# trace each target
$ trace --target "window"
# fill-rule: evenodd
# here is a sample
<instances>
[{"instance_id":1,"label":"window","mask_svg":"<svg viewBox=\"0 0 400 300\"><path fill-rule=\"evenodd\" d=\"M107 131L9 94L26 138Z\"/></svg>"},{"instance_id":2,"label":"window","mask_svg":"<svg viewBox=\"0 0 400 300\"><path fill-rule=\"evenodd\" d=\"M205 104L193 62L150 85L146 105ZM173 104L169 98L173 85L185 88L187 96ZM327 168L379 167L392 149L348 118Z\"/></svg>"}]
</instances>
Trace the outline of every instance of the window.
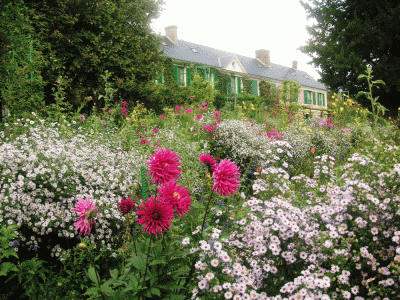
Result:
<instances>
[{"instance_id":1,"label":"window","mask_svg":"<svg viewBox=\"0 0 400 300\"><path fill-rule=\"evenodd\" d=\"M312 104L312 92L307 90L304 90L304 104Z\"/></svg>"},{"instance_id":2,"label":"window","mask_svg":"<svg viewBox=\"0 0 400 300\"><path fill-rule=\"evenodd\" d=\"M178 83L181 83L184 87L186 84L186 71L184 67L182 67L178 66Z\"/></svg>"},{"instance_id":3,"label":"window","mask_svg":"<svg viewBox=\"0 0 400 300\"><path fill-rule=\"evenodd\" d=\"M322 93L318 93L318 106L322 106L325 107L325 95Z\"/></svg>"}]
</instances>

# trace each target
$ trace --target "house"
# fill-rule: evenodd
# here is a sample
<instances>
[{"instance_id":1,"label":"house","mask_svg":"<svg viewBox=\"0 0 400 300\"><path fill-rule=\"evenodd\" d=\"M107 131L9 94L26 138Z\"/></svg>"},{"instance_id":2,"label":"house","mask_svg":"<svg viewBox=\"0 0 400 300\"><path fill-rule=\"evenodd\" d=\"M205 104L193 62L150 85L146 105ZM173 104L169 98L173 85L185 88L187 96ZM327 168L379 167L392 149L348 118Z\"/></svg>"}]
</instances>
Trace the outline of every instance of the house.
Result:
<instances>
[{"instance_id":1,"label":"house","mask_svg":"<svg viewBox=\"0 0 400 300\"><path fill-rule=\"evenodd\" d=\"M248 57L181 40L178 39L177 30L177 26L173 25L165 28L164 45L164 54L176 61L186 62L181 66L178 64L173 66L176 80L185 86L190 86L192 68L188 67L188 63L204 69L204 73L211 82L217 80L216 74L213 74L210 67L215 68L222 72L227 72L231 74L231 88L235 94L240 94L243 90L243 78L251 79L251 91L253 95L260 95L260 90L259 83L264 80L270 82L279 89L285 79L293 80L301 86L295 102L309 107L314 113L327 110L327 90L324 85L314 79L305 72L297 69L297 61L292 61L292 67L287 67L272 63L270 57L270 51L262 49L255 51L255 58ZM162 78L161 76L158 83L162 83Z\"/></svg>"}]
</instances>

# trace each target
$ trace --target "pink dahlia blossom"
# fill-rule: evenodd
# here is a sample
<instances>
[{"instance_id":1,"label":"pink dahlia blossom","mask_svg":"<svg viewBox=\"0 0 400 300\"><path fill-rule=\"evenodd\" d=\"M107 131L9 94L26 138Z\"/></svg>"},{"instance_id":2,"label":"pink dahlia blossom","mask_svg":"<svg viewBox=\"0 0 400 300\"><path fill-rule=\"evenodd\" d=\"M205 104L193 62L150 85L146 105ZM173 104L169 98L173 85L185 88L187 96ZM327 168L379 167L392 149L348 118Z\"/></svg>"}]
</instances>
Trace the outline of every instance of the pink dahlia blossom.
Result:
<instances>
[{"instance_id":1,"label":"pink dahlia blossom","mask_svg":"<svg viewBox=\"0 0 400 300\"><path fill-rule=\"evenodd\" d=\"M162 185L158 190L158 192L161 196L161 199L165 202L170 204L175 210L178 216L181 217L189 211L191 204L191 198L186 188L182 187L181 185L177 186L176 181L172 180Z\"/></svg>"},{"instance_id":2,"label":"pink dahlia blossom","mask_svg":"<svg viewBox=\"0 0 400 300\"><path fill-rule=\"evenodd\" d=\"M239 181L240 173L239 169L234 162L232 162L228 159L223 159L218 165L213 174L212 178L216 178L215 179L213 187L213 192L218 191L220 196L227 196L230 194L235 194L240 186Z\"/></svg>"},{"instance_id":3,"label":"pink dahlia blossom","mask_svg":"<svg viewBox=\"0 0 400 300\"><path fill-rule=\"evenodd\" d=\"M144 201L142 202L143 206L139 204L138 207L139 208L136 213L139 217L137 220L138 224L146 224L142 230L150 234L160 234L164 231L167 231L170 225L171 225L171 221L174 217L173 210L172 206L168 203L162 201L160 197L155 198L150 197L147 202Z\"/></svg>"},{"instance_id":4,"label":"pink dahlia blossom","mask_svg":"<svg viewBox=\"0 0 400 300\"><path fill-rule=\"evenodd\" d=\"M178 178L182 170L180 168L181 162L179 162L180 157L175 152L168 149L163 148L159 148L155 151L154 156L150 156L150 160L146 163L151 169L146 173L152 176L152 182L160 185L174 179Z\"/></svg>"},{"instance_id":5,"label":"pink dahlia blossom","mask_svg":"<svg viewBox=\"0 0 400 300\"><path fill-rule=\"evenodd\" d=\"M203 164L207 166L209 165L211 169L211 172L214 172L217 167L217 164L214 158L209 154L201 154L200 156L199 154L199 159Z\"/></svg>"},{"instance_id":6,"label":"pink dahlia blossom","mask_svg":"<svg viewBox=\"0 0 400 300\"><path fill-rule=\"evenodd\" d=\"M71 211L79 212L78 221L74 223L75 227L75 230L80 230L80 234L82 235L86 235L90 233L92 225L95 223L94 217L96 217L96 215L95 211L98 211L98 209L95 205L91 203L89 198L87 196L86 200L84 200L80 199L76 204L76 208L71 209Z\"/></svg>"},{"instance_id":7,"label":"pink dahlia blossom","mask_svg":"<svg viewBox=\"0 0 400 300\"><path fill-rule=\"evenodd\" d=\"M134 208L134 204L130 197L126 198L128 199L121 198L120 204L118 206L119 210L120 208L121 213L125 215L129 213Z\"/></svg>"}]
</instances>

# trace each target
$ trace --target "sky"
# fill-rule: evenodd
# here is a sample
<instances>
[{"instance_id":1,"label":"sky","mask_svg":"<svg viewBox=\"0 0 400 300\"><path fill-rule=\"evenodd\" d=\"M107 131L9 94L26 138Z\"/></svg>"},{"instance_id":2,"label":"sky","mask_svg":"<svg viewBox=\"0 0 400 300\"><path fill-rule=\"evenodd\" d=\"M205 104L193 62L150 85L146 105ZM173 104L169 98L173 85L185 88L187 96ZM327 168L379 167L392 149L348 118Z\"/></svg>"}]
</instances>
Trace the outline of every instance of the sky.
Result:
<instances>
[{"instance_id":1,"label":"sky","mask_svg":"<svg viewBox=\"0 0 400 300\"><path fill-rule=\"evenodd\" d=\"M307 20L305 11L298 0L170 0L164 0L161 15L158 19L153 20L151 26L155 33L165 34L165 26L174 25L178 27L177 31L178 39L249 57L255 57L255 50L262 49L270 50L271 62L285 66L291 67L294 60L298 61L298 69L306 72L315 79L321 78L316 69L308 63L311 59L308 55L301 53L297 48L304 45L310 37L306 29L306 25L312 25L312 20Z\"/></svg>"}]
</instances>

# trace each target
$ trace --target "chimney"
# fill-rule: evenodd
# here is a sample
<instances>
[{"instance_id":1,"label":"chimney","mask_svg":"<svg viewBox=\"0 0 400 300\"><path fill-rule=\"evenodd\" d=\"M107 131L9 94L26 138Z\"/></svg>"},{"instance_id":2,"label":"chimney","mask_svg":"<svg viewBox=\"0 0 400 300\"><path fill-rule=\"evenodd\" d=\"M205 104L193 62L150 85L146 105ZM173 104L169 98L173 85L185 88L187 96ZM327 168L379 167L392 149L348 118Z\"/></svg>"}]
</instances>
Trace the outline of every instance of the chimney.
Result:
<instances>
[{"instance_id":1,"label":"chimney","mask_svg":"<svg viewBox=\"0 0 400 300\"><path fill-rule=\"evenodd\" d=\"M171 25L166 27L165 28L165 35L173 44L177 44L178 39L177 34L177 26L175 25Z\"/></svg>"},{"instance_id":2,"label":"chimney","mask_svg":"<svg viewBox=\"0 0 400 300\"><path fill-rule=\"evenodd\" d=\"M297 68L298 62L296 61L292 61L292 69L297 70Z\"/></svg>"},{"instance_id":3,"label":"chimney","mask_svg":"<svg viewBox=\"0 0 400 300\"><path fill-rule=\"evenodd\" d=\"M258 59L264 64L268 67L272 66L271 65L270 55L270 51L269 50L261 49L255 51L256 55L257 60Z\"/></svg>"}]
</instances>

